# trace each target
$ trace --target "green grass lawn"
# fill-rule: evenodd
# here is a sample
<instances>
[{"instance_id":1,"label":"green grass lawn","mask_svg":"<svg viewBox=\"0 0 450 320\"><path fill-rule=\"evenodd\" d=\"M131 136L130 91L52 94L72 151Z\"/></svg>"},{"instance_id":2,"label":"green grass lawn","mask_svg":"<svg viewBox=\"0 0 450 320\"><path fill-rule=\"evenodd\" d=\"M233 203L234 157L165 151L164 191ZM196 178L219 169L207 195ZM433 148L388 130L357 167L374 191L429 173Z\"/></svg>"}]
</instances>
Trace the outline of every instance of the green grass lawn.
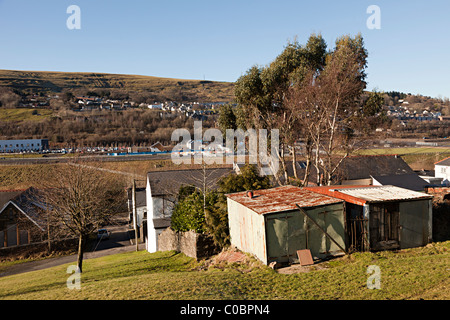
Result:
<instances>
[{"instance_id":1,"label":"green grass lawn","mask_svg":"<svg viewBox=\"0 0 450 320\"><path fill-rule=\"evenodd\" d=\"M159 252L151 254L144 251L119 254L96 259L85 260L81 277L81 289L67 289L67 281L70 275L66 272L68 265L22 274L0 278L0 299L29 299L33 300L60 299L82 300L86 299L107 300L113 299L154 300L169 299L185 300L246 299L276 300L311 299L450 299L450 242L432 244L426 247L395 252L358 253L325 263L326 268L322 268L305 273L289 274L281 274L263 265L253 262L245 265L236 263L206 268L200 268L203 264L176 252ZM376 265L380 267L381 275L381 289L367 289L367 280L370 275L366 272L369 265Z\"/></svg>"}]
</instances>

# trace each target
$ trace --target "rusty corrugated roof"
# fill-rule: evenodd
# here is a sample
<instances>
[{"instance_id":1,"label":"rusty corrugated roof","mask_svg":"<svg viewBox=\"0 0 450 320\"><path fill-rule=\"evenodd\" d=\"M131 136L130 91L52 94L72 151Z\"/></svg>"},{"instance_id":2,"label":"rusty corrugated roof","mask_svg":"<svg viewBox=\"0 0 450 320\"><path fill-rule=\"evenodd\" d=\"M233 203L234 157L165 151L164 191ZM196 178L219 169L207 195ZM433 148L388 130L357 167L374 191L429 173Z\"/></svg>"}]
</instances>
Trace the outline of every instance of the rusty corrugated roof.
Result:
<instances>
[{"instance_id":1,"label":"rusty corrugated roof","mask_svg":"<svg viewBox=\"0 0 450 320\"><path fill-rule=\"evenodd\" d=\"M334 198L307 190L303 188L292 186L283 186L281 187L253 191L253 198L248 197L247 192L234 193L225 195L229 198L241 204L259 214L263 214L287 211L293 210L297 210L296 203L301 207L311 207L329 204L342 203L341 199Z\"/></svg>"}]
</instances>

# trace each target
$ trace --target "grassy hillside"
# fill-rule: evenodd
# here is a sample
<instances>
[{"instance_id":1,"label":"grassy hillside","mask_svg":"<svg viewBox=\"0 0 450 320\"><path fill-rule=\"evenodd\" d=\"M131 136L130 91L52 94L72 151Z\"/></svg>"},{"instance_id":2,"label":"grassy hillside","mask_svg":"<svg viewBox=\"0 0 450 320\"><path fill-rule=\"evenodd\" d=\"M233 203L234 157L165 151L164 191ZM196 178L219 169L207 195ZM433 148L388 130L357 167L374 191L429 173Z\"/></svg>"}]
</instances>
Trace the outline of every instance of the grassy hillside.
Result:
<instances>
[{"instance_id":1,"label":"grassy hillside","mask_svg":"<svg viewBox=\"0 0 450 320\"><path fill-rule=\"evenodd\" d=\"M25 121L39 121L50 117L53 115L53 111L49 109L36 109L28 108L6 109L0 108L0 121L10 122Z\"/></svg>"},{"instance_id":2,"label":"grassy hillside","mask_svg":"<svg viewBox=\"0 0 450 320\"><path fill-rule=\"evenodd\" d=\"M66 272L68 265L17 275L0 278L0 299L95 299L99 300L120 299L150 300L163 299L193 300L198 299L239 299L288 300L305 299L450 299L450 280L448 273L450 262L450 242L431 244L423 248L409 249L398 252L358 253L308 268L307 272L291 274L282 274L260 264L252 258L243 263L223 263L207 266L183 255L172 252L159 252L151 254L145 251L120 254L85 261L81 278L81 290L69 290L66 285L69 276ZM367 269L370 264L379 266L381 273L381 290L367 289Z\"/></svg>"},{"instance_id":3,"label":"grassy hillside","mask_svg":"<svg viewBox=\"0 0 450 320\"><path fill-rule=\"evenodd\" d=\"M412 147L410 148L394 148L372 149L366 149L360 150L355 153L357 155L377 155L396 154L400 155L410 167L414 170L419 170L423 169L428 170L434 170L434 163L443 159L450 156L450 148L442 147Z\"/></svg>"},{"instance_id":4,"label":"grassy hillside","mask_svg":"<svg viewBox=\"0 0 450 320\"><path fill-rule=\"evenodd\" d=\"M4 86L17 89L23 92L61 92L65 89L85 89L89 90L98 89L122 89L127 91L142 92L149 92L153 93L157 96L168 96L178 94L204 102L225 101L231 101L233 98L233 83L196 80L188 80L156 77L148 76L115 74L93 73L85 73L26 71L0 70L0 87Z\"/></svg>"}]
</instances>

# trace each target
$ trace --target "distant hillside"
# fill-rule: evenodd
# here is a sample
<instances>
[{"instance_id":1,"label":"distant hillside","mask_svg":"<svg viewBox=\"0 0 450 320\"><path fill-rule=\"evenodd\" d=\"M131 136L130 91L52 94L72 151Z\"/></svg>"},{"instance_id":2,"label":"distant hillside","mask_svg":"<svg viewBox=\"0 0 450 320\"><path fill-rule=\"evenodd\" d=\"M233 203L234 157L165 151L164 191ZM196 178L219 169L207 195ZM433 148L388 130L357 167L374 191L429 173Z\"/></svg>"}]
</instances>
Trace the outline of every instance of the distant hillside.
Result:
<instances>
[{"instance_id":1,"label":"distant hillside","mask_svg":"<svg viewBox=\"0 0 450 320\"><path fill-rule=\"evenodd\" d=\"M0 87L6 87L26 94L37 93L60 93L68 91L74 92L77 94L82 94L87 91L121 91L149 96L157 100L197 101L206 102L212 102L231 101L233 98L233 83L196 80L188 80L156 77L148 76L96 73L24 71L0 70Z\"/></svg>"}]
</instances>

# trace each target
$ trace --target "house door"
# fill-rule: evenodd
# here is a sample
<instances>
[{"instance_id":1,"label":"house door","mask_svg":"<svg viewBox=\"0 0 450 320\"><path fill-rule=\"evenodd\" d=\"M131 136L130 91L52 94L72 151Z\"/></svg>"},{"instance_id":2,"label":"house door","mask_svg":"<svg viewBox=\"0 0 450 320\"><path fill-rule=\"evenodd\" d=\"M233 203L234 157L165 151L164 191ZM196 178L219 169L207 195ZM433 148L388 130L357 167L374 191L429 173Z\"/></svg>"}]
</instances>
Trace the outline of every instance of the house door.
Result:
<instances>
[{"instance_id":1,"label":"house door","mask_svg":"<svg viewBox=\"0 0 450 320\"><path fill-rule=\"evenodd\" d=\"M379 204L371 205L370 218L369 217L371 248L375 250L394 249L399 247L399 203L383 203Z\"/></svg>"}]
</instances>

